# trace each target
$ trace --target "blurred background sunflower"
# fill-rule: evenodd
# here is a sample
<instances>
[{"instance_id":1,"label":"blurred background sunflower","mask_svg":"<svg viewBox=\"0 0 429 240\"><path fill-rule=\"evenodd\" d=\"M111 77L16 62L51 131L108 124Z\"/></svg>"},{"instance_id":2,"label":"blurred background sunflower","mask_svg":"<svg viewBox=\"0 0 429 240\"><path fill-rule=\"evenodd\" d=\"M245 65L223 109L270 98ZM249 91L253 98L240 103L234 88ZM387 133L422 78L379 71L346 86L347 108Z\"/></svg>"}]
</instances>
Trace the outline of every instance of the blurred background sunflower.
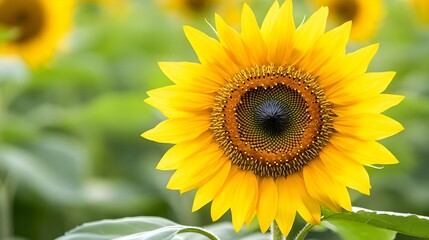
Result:
<instances>
[{"instance_id":1,"label":"blurred background sunflower","mask_svg":"<svg viewBox=\"0 0 429 240\"><path fill-rule=\"evenodd\" d=\"M381 21L384 16L384 8L382 0L374 0L370 1L364 0L311 0L318 6L327 6L329 9L329 19L337 25L348 21L352 21L352 28L350 38L353 40L361 42L371 40L377 32L380 26Z\"/></svg>"},{"instance_id":2,"label":"blurred background sunflower","mask_svg":"<svg viewBox=\"0 0 429 240\"><path fill-rule=\"evenodd\" d=\"M35 66L39 64L46 63L51 57L60 44L60 42L67 32L70 31L74 9L74 0L0 0L0 26L2 30L9 33L8 39L4 39L0 44L0 54L18 55L31 66Z\"/></svg>"},{"instance_id":3,"label":"blurred background sunflower","mask_svg":"<svg viewBox=\"0 0 429 240\"><path fill-rule=\"evenodd\" d=\"M159 68L157 61L198 61L183 33L183 22L210 34L212 30L205 20L214 26L213 8L200 17L177 19L178 12L166 10L158 1L124 0L128 10L119 18L109 2L78 1L72 13L63 12L62 17L71 14L72 23L66 30L53 56L41 61L41 67L32 69L16 60L21 58L18 53L0 52L0 239L54 239L70 229L85 222L130 216L153 215L169 218L182 224L203 225L211 223L209 205L192 214L193 192L182 194L164 189L172 173L155 170L157 162L169 147L142 139L139 135L163 119L162 114L144 103L146 91L170 84ZM368 169L373 187L370 198L350 191L354 205L376 209L429 215L429 177L427 173L429 153L427 146L429 142L429 85L427 81L429 74L429 29L418 16L418 11L408 0L383 1L384 15L370 43L380 42L380 48L368 71L397 71L396 77L386 92L406 95L405 101L385 114L402 123L406 130L392 138L382 141L400 161L399 165L387 166L382 170ZM304 15L310 16L314 10L308 2L294 1L295 22L298 26ZM260 24L272 1L253 0L249 2ZM6 24L1 24L0 37L3 47L14 35ZM322 226L317 239L339 239ZM292 235L305 224L299 219L292 229ZM356 42L348 47L350 51L364 46ZM258 225L252 223L249 231L258 231ZM54 4L65 0L46 0L45 2ZM50 23L56 24L62 19L58 17ZM232 217L225 215L221 220L228 221ZM397 239L412 239L398 234ZM236 10L239 14L242 6L240 2ZM45 50L39 47L40 55Z\"/></svg>"},{"instance_id":4,"label":"blurred background sunflower","mask_svg":"<svg viewBox=\"0 0 429 240\"><path fill-rule=\"evenodd\" d=\"M415 11L418 18L424 23L428 24L429 22L429 1L421 0L409 0L413 6L414 11Z\"/></svg>"}]
</instances>

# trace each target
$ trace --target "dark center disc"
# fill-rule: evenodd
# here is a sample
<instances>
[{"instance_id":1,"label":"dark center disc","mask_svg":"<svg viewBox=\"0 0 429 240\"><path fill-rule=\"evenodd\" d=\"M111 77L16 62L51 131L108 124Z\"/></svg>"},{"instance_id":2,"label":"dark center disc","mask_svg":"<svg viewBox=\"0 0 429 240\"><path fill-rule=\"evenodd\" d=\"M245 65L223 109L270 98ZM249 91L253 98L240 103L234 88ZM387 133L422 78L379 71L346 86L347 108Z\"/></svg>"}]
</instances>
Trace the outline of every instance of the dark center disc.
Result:
<instances>
[{"instance_id":1,"label":"dark center disc","mask_svg":"<svg viewBox=\"0 0 429 240\"><path fill-rule=\"evenodd\" d=\"M208 6L208 1L210 0L186 0L185 3L187 8L190 9L195 12L200 12L206 10L206 9Z\"/></svg>"},{"instance_id":2,"label":"dark center disc","mask_svg":"<svg viewBox=\"0 0 429 240\"><path fill-rule=\"evenodd\" d=\"M18 32L17 37L13 41L16 43L23 43L29 41L41 33L45 24L45 13L43 8L38 0L6 0L1 2L0 7L0 25L10 28L16 28Z\"/></svg>"},{"instance_id":3,"label":"dark center disc","mask_svg":"<svg viewBox=\"0 0 429 240\"><path fill-rule=\"evenodd\" d=\"M253 148L258 149L265 149L271 152L290 151L300 145L302 140L303 129L307 128L311 121L311 117L306 112L308 108L306 101L298 92L285 85L280 84L266 89L264 88L251 89L241 96L240 102L236 108L236 120L239 125L239 133L240 139Z\"/></svg>"},{"instance_id":4,"label":"dark center disc","mask_svg":"<svg viewBox=\"0 0 429 240\"><path fill-rule=\"evenodd\" d=\"M335 1L335 2L331 8L334 13L336 13L336 16L340 19L337 19L341 22L344 22L352 20L354 20L358 12L359 8L359 6L356 0L341 0L339 1Z\"/></svg>"},{"instance_id":5,"label":"dark center disc","mask_svg":"<svg viewBox=\"0 0 429 240\"><path fill-rule=\"evenodd\" d=\"M287 176L301 170L310 161L318 157L319 152L328 142L330 137L334 130L332 123L335 116L332 110L332 104L326 100L323 89L318 85L317 78L291 66L258 65L253 67L244 69L231 78L216 94L211 116L211 129L215 139L224 151L224 155L243 171L253 171L257 176L274 178Z\"/></svg>"},{"instance_id":6,"label":"dark center disc","mask_svg":"<svg viewBox=\"0 0 429 240\"><path fill-rule=\"evenodd\" d=\"M288 121L291 116L288 107L284 105L278 100L273 99L265 101L257 106L256 107L254 116L256 123L263 132L271 136L276 136L280 135L285 131L288 126Z\"/></svg>"}]
</instances>

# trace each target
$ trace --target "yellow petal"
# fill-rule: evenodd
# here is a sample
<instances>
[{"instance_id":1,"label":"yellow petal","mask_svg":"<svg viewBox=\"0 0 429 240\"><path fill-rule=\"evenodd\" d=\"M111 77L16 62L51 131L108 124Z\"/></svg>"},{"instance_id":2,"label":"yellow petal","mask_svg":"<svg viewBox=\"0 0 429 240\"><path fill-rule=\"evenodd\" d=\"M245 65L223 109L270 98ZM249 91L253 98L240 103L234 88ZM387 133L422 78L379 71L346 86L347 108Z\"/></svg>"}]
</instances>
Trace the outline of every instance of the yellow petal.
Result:
<instances>
[{"instance_id":1,"label":"yellow petal","mask_svg":"<svg viewBox=\"0 0 429 240\"><path fill-rule=\"evenodd\" d=\"M346 187L335 180L331 176L331 174L335 174L334 172L330 172L324 165L322 161L318 158L311 161L304 167L303 172L304 179L307 190L310 196L316 199L326 207L337 212L341 211L341 207L351 211L351 205L350 198L347 191Z\"/></svg>"},{"instance_id":2,"label":"yellow petal","mask_svg":"<svg viewBox=\"0 0 429 240\"><path fill-rule=\"evenodd\" d=\"M326 86L330 84L324 80L324 75L328 75L331 71L338 69L336 61L329 61L330 59L337 58L344 55L349 37L351 26L351 22L347 22L342 25L327 32L321 36L316 42L310 52L307 56L301 66L308 72L318 76L322 86ZM325 74L327 70L329 73Z\"/></svg>"},{"instance_id":3,"label":"yellow petal","mask_svg":"<svg viewBox=\"0 0 429 240\"><path fill-rule=\"evenodd\" d=\"M364 165L383 164L397 164L398 160L396 158L391 152L378 142L372 141L362 141L339 133L331 136L330 142L336 147L348 152L348 156L355 161L359 163Z\"/></svg>"},{"instance_id":4,"label":"yellow petal","mask_svg":"<svg viewBox=\"0 0 429 240\"><path fill-rule=\"evenodd\" d=\"M161 159L157 165L156 168L160 170L170 170L177 169L182 161L201 151L207 147L213 138L213 133L206 131L195 139L177 144L168 150Z\"/></svg>"},{"instance_id":5,"label":"yellow petal","mask_svg":"<svg viewBox=\"0 0 429 240\"><path fill-rule=\"evenodd\" d=\"M234 195L232 195L231 204L231 210L232 220L233 226L236 232L238 232L250 214L254 212L257 203L258 197L258 183L255 174L251 171L239 171L231 180L231 182L235 187Z\"/></svg>"},{"instance_id":6,"label":"yellow petal","mask_svg":"<svg viewBox=\"0 0 429 240\"><path fill-rule=\"evenodd\" d=\"M196 211L205 205L209 202L213 200L214 196L218 193L219 190L223 185L230 171L231 165L231 161L227 160L225 160L223 165L213 177L209 180L202 186L196 192L192 208L192 212Z\"/></svg>"},{"instance_id":7,"label":"yellow petal","mask_svg":"<svg viewBox=\"0 0 429 240\"><path fill-rule=\"evenodd\" d=\"M208 68L202 65L197 63L185 62L160 62L159 65L164 74L175 83L183 88L205 93L212 93L218 91L221 85L226 81L215 74L211 72Z\"/></svg>"},{"instance_id":8,"label":"yellow petal","mask_svg":"<svg viewBox=\"0 0 429 240\"><path fill-rule=\"evenodd\" d=\"M353 66L348 66L353 69L353 71L358 73L362 73L366 72L369 64L370 63L377 52L379 47L379 43L376 43L359 49L353 52L346 55L347 62L351 64Z\"/></svg>"},{"instance_id":9,"label":"yellow petal","mask_svg":"<svg viewBox=\"0 0 429 240\"><path fill-rule=\"evenodd\" d=\"M236 174L240 171L236 165L232 165L228 176L224 184L223 185L216 194L212 202L211 209L211 216L213 221L215 221L219 219L231 206L232 199L231 198L233 195L235 191L237 186L234 185L231 180L233 179Z\"/></svg>"},{"instance_id":10,"label":"yellow petal","mask_svg":"<svg viewBox=\"0 0 429 240\"><path fill-rule=\"evenodd\" d=\"M277 213L278 201L278 192L277 187L272 177L263 177L259 183L259 200L257 208L257 214L260 227L261 231L264 233L266 232L275 218Z\"/></svg>"},{"instance_id":11,"label":"yellow petal","mask_svg":"<svg viewBox=\"0 0 429 240\"><path fill-rule=\"evenodd\" d=\"M297 202L295 196L292 195L291 190L296 186L292 186L288 183L287 178L281 177L276 179L276 184L278 191L278 207L276 216L275 220L277 223L283 235L287 236L289 233L295 219Z\"/></svg>"},{"instance_id":12,"label":"yellow petal","mask_svg":"<svg viewBox=\"0 0 429 240\"><path fill-rule=\"evenodd\" d=\"M239 66L244 67L248 67L252 64L250 64L248 55L243 43L241 37L234 29L227 25L223 19L217 14L215 14L215 20L216 24L217 34L222 45L227 49L230 56L237 62Z\"/></svg>"},{"instance_id":13,"label":"yellow petal","mask_svg":"<svg viewBox=\"0 0 429 240\"><path fill-rule=\"evenodd\" d=\"M327 74L323 77L326 82L337 83L325 89L325 93L331 99L338 95L346 97L359 95L359 93L364 92L370 92L373 90L372 87L375 84L370 82L369 81L368 86L362 80L365 73L370 62L374 56L378 49L379 44L374 44L367 47L362 48L356 51L345 56L342 60L342 68L332 69L330 74Z\"/></svg>"},{"instance_id":14,"label":"yellow petal","mask_svg":"<svg viewBox=\"0 0 429 240\"><path fill-rule=\"evenodd\" d=\"M266 43L268 39L274 25L274 23L277 18L279 11L279 4L277 0L275 0L272 5L264 19L264 20L261 27L261 31L263 36L265 40Z\"/></svg>"},{"instance_id":15,"label":"yellow petal","mask_svg":"<svg viewBox=\"0 0 429 240\"><path fill-rule=\"evenodd\" d=\"M335 113L341 116L348 115L363 113L367 112L368 113L381 113L390 108L400 103L404 98L404 96L388 94L379 94L379 95L364 101L357 102L356 104L344 105L343 106L339 105L335 107Z\"/></svg>"},{"instance_id":16,"label":"yellow petal","mask_svg":"<svg viewBox=\"0 0 429 240\"><path fill-rule=\"evenodd\" d=\"M323 162L327 169L332 172L334 177L340 182L351 188L356 190L364 194L369 195L371 186L368 174L362 165L354 161L349 158L348 154L344 154L342 150L337 149L330 144L326 145L319 154L320 158Z\"/></svg>"},{"instance_id":17,"label":"yellow petal","mask_svg":"<svg viewBox=\"0 0 429 240\"><path fill-rule=\"evenodd\" d=\"M287 179L291 186L294 186L294 189L296 189L296 196L299 196L300 199L297 202L297 210L303 219L309 223L314 224L320 224L321 214L320 208L320 204L315 200L311 197L309 195L306 189L303 178L302 172L297 172L296 174L289 175Z\"/></svg>"},{"instance_id":18,"label":"yellow petal","mask_svg":"<svg viewBox=\"0 0 429 240\"><path fill-rule=\"evenodd\" d=\"M147 93L150 97L153 104L159 106L163 106L184 111L201 111L209 109L213 107L214 103L214 98L213 94L197 93L188 91L176 85L171 85L173 86L168 86L149 91Z\"/></svg>"},{"instance_id":19,"label":"yellow petal","mask_svg":"<svg viewBox=\"0 0 429 240\"><path fill-rule=\"evenodd\" d=\"M218 143L211 143L204 151L200 152L194 156L189 157L182 162L180 166L172 176L167 186L168 189L179 190L183 192L189 191L206 183L208 179L215 175L219 168L223 165L224 161L223 157L223 151L219 147Z\"/></svg>"},{"instance_id":20,"label":"yellow petal","mask_svg":"<svg viewBox=\"0 0 429 240\"><path fill-rule=\"evenodd\" d=\"M347 105L355 103L357 101L361 101L365 99L370 99L376 96L385 90L392 80L395 75L395 72L376 72L374 73L366 73L355 79L347 79L347 83L341 84L335 87L326 92L330 101L338 105Z\"/></svg>"},{"instance_id":21,"label":"yellow petal","mask_svg":"<svg viewBox=\"0 0 429 240\"><path fill-rule=\"evenodd\" d=\"M164 102L157 100L154 99L149 97L150 98L145 99L144 102L150 105L159 110L162 114L168 118L181 118L190 117L190 118L196 115L199 115L206 113L209 118L210 114L210 111L208 110L197 111L189 112L177 109L171 106L166 105Z\"/></svg>"},{"instance_id":22,"label":"yellow petal","mask_svg":"<svg viewBox=\"0 0 429 240\"><path fill-rule=\"evenodd\" d=\"M149 130L142 134L142 137L156 142L165 143L171 143L175 144L194 139L209 129L210 125L210 120L205 116L196 116L192 118L174 118L165 120L160 123L154 128Z\"/></svg>"},{"instance_id":23,"label":"yellow petal","mask_svg":"<svg viewBox=\"0 0 429 240\"><path fill-rule=\"evenodd\" d=\"M334 128L339 132L345 135L357 138L361 140L367 141L384 139L397 133L403 130L403 128L401 124L390 118L381 114L364 113L354 115L340 116L334 119Z\"/></svg>"},{"instance_id":24,"label":"yellow petal","mask_svg":"<svg viewBox=\"0 0 429 240\"><path fill-rule=\"evenodd\" d=\"M187 26L184 27L185 34L191 44L197 55L202 64L208 65L225 79L229 78L235 74L240 70L232 60L228 56L219 42L200 31L194 28Z\"/></svg>"},{"instance_id":25,"label":"yellow petal","mask_svg":"<svg viewBox=\"0 0 429 240\"><path fill-rule=\"evenodd\" d=\"M292 65L294 65L303 57L308 53L307 51L313 47L315 43L324 32L325 30L328 13L328 7L322 7L317 11L301 26L297 29L294 41L294 55Z\"/></svg>"},{"instance_id":26,"label":"yellow petal","mask_svg":"<svg viewBox=\"0 0 429 240\"><path fill-rule=\"evenodd\" d=\"M250 225L252 222L256 214L256 210L255 209L252 211L248 213L250 213L247 217L245 223L247 227L250 227Z\"/></svg>"},{"instance_id":27,"label":"yellow petal","mask_svg":"<svg viewBox=\"0 0 429 240\"><path fill-rule=\"evenodd\" d=\"M292 9L292 0L286 0L281 6L277 17L272 28L268 38L266 40L268 48L268 61L277 65L281 65L290 64L293 47L295 28Z\"/></svg>"},{"instance_id":28,"label":"yellow petal","mask_svg":"<svg viewBox=\"0 0 429 240\"><path fill-rule=\"evenodd\" d=\"M242 13L241 28L242 30L241 35L251 61L253 64L265 62L267 59L266 53L267 51L266 44L259 29L258 24L255 17L253 12L249 6L245 3L243 7Z\"/></svg>"}]
</instances>

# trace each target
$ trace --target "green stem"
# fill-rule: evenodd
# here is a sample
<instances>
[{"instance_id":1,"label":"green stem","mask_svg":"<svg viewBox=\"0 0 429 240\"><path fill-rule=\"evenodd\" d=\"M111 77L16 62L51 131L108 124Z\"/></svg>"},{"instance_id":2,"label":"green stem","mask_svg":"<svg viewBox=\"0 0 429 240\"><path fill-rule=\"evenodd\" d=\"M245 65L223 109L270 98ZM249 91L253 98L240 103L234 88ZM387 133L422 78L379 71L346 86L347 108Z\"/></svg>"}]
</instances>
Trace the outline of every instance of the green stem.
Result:
<instances>
[{"instance_id":1,"label":"green stem","mask_svg":"<svg viewBox=\"0 0 429 240\"><path fill-rule=\"evenodd\" d=\"M297 235L294 240L304 240L306 236L311 229L314 225L307 223L304 227Z\"/></svg>"},{"instance_id":2,"label":"green stem","mask_svg":"<svg viewBox=\"0 0 429 240\"><path fill-rule=\"evenodd\" d=\"M274 220L273 223L271 225L271 234L272 240L284 240L286 239L282 234L280 229L278 225Z\"/></svg>"},{"instance_id":3,"label":"green stem","mask_svg":"<svg viewBox=\"0 0 429 240\"><path fill-rule=\"evenodd\" d=\"M205 236L211 240L220 240L217 236L212 233L209 232L201 228L195 227L188 227L179 231L178 233L187 233L185 232L197 233Z\"/></svg>"},{"instance_id":4,"label":"green stem","mask_svg":"<svg viewBox=\"0 0 429 240\"><path fill-rule=\"evenodd\" d=\"M8 187L8 182L7 175L4 180L0 178L0 239L10 239L11 237L12 232L11 213L11 197L9 193L10 193Z\"/></svg>"}]
</instances>

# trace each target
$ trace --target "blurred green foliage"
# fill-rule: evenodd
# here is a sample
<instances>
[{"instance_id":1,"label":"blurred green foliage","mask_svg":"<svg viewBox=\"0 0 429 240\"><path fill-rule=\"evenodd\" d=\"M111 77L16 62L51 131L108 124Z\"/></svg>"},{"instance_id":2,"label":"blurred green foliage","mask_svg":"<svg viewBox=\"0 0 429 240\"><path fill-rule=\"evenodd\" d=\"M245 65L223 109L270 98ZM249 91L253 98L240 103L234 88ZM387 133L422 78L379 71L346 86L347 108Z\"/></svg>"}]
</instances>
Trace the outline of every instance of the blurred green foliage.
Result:
<instances>
[{"instance_id":1,"label":"blurred green foliage","mask_svg":"<svg viewBox=\"0 0 429 240\"><path fill-rule=\"evenodd\" d=\"M155 1L132 0L126 14L116 15L105 6L92 3L80 3L75 16L75 26L68 38L68 48L56 55L51 64L31 71L21 61L2 58L0 62L0 209L1 235L7 231L17 239L54 239L70 229L85 222L109 218L118 218L130 216L161 216L183 224L201 226L210 223L209 206L196 213L191 212L193 193L186 193L182 196L177 192L164 189L171 173L155 170L156 164L168 146L151 142L141 138L140 133L152 127L164 117L160 113L143 102L147 90L171 84L156 65L160 61L198 61L183 33L181 25L190 24L213 36L212 28L200 17L192 19L179 17L163 10ZM399 158L400 165L386 166L381 170L369 168L373 189L370 197L352 193L354 205L368 208L429 215L429 160L429 76L429 27L419 23L412 10L403 0L385 1L387 14L376 39L370 42L381 42L380 50L369 68L374 71L397 71L397 75L386 92L405 95L405 101L386 113L402 123L407 130L382 142ZM305 2L295 1L296 23L301 22L303 14L309 16L313 10ZM270 5L270 1L254 0L252 4L260 21ZM295 232L305 223L298 221L291 234ZM350 50L363 46L352 42ZM207 15L207 21L213 23L213 15ZM326 239L334 239L332 235L326 234ZM253 223L250 230L258 228Z\"/></svg>"}]
</instances>

